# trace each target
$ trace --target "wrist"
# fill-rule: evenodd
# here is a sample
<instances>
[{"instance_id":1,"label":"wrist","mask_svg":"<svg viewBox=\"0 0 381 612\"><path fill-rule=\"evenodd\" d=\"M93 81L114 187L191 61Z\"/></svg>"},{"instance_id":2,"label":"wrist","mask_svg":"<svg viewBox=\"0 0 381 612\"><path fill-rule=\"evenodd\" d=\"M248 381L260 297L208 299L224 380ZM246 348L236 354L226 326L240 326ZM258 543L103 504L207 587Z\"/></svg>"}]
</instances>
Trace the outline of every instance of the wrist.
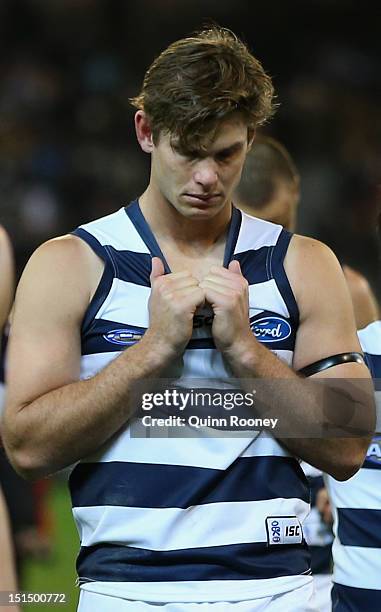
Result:
<instances>
[{"instance_id":1,"label":"wrist","mask_svg":"<svg viewBox=\"0 0 381 612\"><path fill-rule=\"evenodd\" d=\"M164 339L161 334L153 331L149 327L140 341L139 344L147 353L147 357L149 354L149 360L153 362L153 365L157 365L157 367L165 367L178 356L179 352Z\"/></svg>"},{"instance_id":2,"label":"wrist","mask_svg":"<svg viewBox=\"0 0 381 612\"><path fill-rule=\"evenodd\" d=\"M234 369L243 369L252 371L256 366L259 360L259 353L262 347L251 333L250 334L240 338L238 338L229 346L222 350L223 355Z\"/></svg>"}]
</instances>

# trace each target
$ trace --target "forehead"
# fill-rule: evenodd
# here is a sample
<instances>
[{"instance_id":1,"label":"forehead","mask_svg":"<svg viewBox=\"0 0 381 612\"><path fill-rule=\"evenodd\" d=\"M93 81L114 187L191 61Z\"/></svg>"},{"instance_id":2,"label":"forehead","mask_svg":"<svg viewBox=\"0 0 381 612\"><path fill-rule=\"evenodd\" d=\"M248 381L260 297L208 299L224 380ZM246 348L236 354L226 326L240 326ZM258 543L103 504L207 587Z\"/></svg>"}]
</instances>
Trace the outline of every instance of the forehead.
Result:
<instances>
[{"instance_id":1,"label":"forehead","mask_svg":"<svg viewBox=\"0 0 381 612\"><path fill-rule=\"evenodd\" d=\"M197 138L194 145L190 144L189 148L195 151L199 150L203 154L213 153L230 147L239 143L246 144L248 135L248 128L247 124L241 117L237 116L221 121L211 133L207 133L203 136ZM160 135L160 139L168 145L176 150L181 150L181 147L178 136L167 132Z\"/></svg>"}]
</instances>

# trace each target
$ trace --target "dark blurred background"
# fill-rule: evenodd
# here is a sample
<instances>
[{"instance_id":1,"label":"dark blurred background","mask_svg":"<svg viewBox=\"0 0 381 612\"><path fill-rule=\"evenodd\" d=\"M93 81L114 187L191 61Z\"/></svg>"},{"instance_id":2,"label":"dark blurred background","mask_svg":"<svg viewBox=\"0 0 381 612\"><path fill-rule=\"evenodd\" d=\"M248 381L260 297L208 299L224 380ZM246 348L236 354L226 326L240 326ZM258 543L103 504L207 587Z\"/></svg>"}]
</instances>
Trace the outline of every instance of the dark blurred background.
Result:
<instances>
[{"instance_id":1,"label":"dark blurred background","mask_svg":"<svg viewBox=\"0 0 381 612\"><path fill-rule=\"evenodd\" d=\"M380 126L376 91L380 79L378 47L380 14L375 2L348 0L322 0L270 2L241 0L0 0L0 222L6 226L13 240L19 273L34 248L49 237L68 232L79 224L115 210L141 193L148 181L149 161L137 145L133 129L133 111L128 99L139 91L144 72L156 55L171 42L186 35L211 20L232 29L245 40L273 77L280 106L276 116L264 131L284 142L296 160L302 178L302 198L299 215L299 232L320 238L334 248L340 258L366 274L381 300L381 284L378 276L378 249L375 227L380 201L378 191Z\"/></svg>"}]
</instances>

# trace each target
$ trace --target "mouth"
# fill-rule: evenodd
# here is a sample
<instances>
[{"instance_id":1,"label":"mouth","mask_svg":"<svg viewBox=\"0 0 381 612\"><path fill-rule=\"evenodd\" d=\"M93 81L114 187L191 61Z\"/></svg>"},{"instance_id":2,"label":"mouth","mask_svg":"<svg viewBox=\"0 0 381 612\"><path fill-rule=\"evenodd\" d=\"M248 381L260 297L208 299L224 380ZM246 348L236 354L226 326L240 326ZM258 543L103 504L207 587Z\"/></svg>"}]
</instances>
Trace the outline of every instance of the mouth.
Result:
<instances>
[{"instance_id":1,"label":"mouth","mask_svg":"<svg viewBox=\"0 0 381 612\"><path fill-rule=\"evenodd\" d=\"M190 201L195 202L193 203L204 205L214 201L220 198L221 194L220 193L204 194L184 193L184 197Z\"/></svg>"}]
</instances>

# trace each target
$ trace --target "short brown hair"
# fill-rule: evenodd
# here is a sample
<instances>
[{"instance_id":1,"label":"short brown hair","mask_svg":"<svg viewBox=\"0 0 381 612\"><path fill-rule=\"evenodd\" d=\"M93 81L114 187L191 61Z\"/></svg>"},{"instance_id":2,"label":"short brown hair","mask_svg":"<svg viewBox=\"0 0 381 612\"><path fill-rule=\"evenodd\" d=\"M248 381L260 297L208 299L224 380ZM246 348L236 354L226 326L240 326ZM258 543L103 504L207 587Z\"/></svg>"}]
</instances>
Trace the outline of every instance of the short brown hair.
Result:
<instances>
[{"instance_id":1,"label":"short brown hair","mask_svg":"<svg viewBox=\"0 0 381 612\"><path fill-rule=\"evenodd\" d=\"M226 119L234 113L239 112L251 130L266 121L274 111L272 82L260 63L250 52L246 45L231 31L217 26L202 30L193 36L176 41L160 54L146 72L141 93L130 101L138 109L144 110L151 124L154 142L156 143L162 131L167 132L177 139L180 149L188 150L197 147L203 147L206 138L212 138L221 120Z\"/></svg>"}]
</instances>

